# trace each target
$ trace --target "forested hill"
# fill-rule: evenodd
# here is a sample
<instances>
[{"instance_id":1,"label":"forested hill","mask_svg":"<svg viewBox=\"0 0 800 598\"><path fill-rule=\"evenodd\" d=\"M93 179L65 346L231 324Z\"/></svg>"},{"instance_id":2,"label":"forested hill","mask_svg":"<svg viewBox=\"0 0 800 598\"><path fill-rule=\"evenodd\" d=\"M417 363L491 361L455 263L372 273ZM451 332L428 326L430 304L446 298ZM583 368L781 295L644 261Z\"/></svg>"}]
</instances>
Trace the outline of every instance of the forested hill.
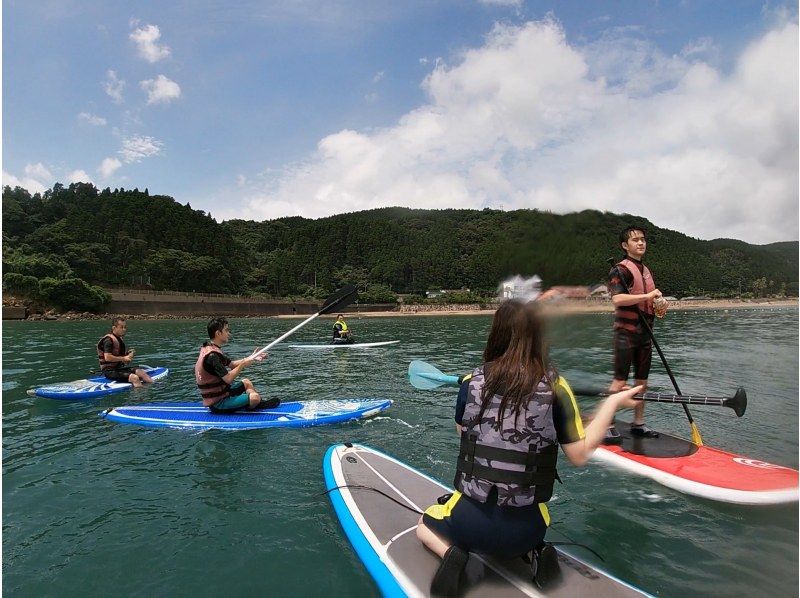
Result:
<instances>
[{"instance_id":1,"label":"forested hill","mask_svg":"<svg viewBox=\"0 0 800 598\"><path fill-rule=\"evenodd\" d=\"M147 280L153 288L205 292L261 293L276 296L323 295L344 281L353 281L377 295L420 292L430 289L467 287L474 292L494 293L498 283L510 275L541 275L546 285L591 285L605 280L608 270L607 257L619 257L617 232L632 223L648 230L649 246L646 262L653 269L660 289L669 295L736 295L739 291L760 294L797 293L798 242L784 242L758 246L735 240L702 241L655 225L641 217L591 211L559 215L538 211L376 209L315 220L293 217L261 222L237 220L218 223L209 215L167 197L136 190L98 190L90 184L77 183L66 187L58 184L41 195L7 187L3 190L3 271L39 278L80 278L94 285L129 285Z\"/></svg>"}]
</instances>

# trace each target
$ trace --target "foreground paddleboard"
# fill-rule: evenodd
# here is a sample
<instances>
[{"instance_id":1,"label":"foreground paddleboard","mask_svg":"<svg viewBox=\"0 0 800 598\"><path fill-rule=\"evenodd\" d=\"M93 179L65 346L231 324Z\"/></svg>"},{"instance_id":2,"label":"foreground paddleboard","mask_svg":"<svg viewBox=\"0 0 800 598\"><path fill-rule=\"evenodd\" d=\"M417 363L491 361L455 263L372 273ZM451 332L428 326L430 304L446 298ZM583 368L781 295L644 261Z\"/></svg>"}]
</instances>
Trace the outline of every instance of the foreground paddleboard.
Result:
<instances>
[{"instance_id":1,"label":"foreground paddleboard","mask_svg":"<svg viewBox=\"0 0 800 598\"><path fill-rule=\"evenodd\" d=\"M387 341L368 343L347 343L313 344L293 344L289 345L290 348L301 349L360 349L371 348L395 344L401 342L398 340L391 341Z\"/></svg>"},{"instance_id":2,"label":"foreground paddleboard","mask_svg":"<svg viewBox=\"0 0 800 598\"><path fill-rule=\"evenodd\" d=\"M79 400L92 399L132 389L132 384L125 382L113 382L101 375L90 378L32 389L28 393L35 396L46 398L64 400ZM154 381L165 378L170 372L166 367L157 367L153 368L143 367L144 371L149 374Z\"/></svg>"},{"instance_id":3,"label":"foreground paddleboard","mask_svg":"<svg viewBox=\"0 0 800 598\"><path fill-rule=\"evenodd\" d=\"M692 495L714 500L739 504L760 505L798 502L798 471L793 469L741 456L706 446L699 446L686 440L661 432L660 438L638 438L630 435L630 424L616 420L616 426L623 438L623 445L602 445L595 451L593 458L652 479L670 488Z\"/></svg>"},{"instance_id":4,"label":"foreground paddleboard","mask_svg":"<svg viewBox=\"0 0 800 598\"><path fill-rule=\"evenodd\" d=\"M436 502L437 497L452 490L422 473L383 453L361 445L340 444L329 447L323 461L324 480L336 514L350 542L384 596L428 596L431 582L441 560L423 546L416 536L416 529L421 511ZM471 554L466 569L463 595L475 597L544 596L530 581L530 566L520 558L507 562ZM600 598L647 595L632 586L601 571L559 548L559 561L563 575L562 582L546 592L546 596L570 598L581 596Z\"/></svg>"},{"instance_id":5,"label":"foreground paddleboard","mask_svg":"<svg viewBox=\"0 0 800 598\"><path fill-rule=\"evenodd\" d=\"M296 428L339 423L372 416L390 407L393 401L382 399L355 399L353 400L332 400L289 402L283 403L274 409L252 411L242 410L227 414L216 414L196 402L162 403L123 406L103 411L99 415L111 421L153 427L204 429L247 429L289 427Z\"/></svg>"}]
</instances>

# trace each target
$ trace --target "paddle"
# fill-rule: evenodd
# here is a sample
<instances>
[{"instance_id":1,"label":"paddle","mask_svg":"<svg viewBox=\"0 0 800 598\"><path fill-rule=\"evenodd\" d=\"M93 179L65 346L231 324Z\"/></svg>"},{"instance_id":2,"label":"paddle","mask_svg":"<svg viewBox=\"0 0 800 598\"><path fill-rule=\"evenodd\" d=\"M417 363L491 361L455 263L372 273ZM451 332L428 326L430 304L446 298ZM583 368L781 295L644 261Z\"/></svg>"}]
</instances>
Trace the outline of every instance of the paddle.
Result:
<instances>
[{"instance_id":1,"label":"paddle","mask_svg":"<svg viewBox=\"0 0 800 598\"><path fill-rule=\"evenodd\" d=\"M457 386L460 382L460 377L445 374L429 363L420 360L416 360L409 363L408 374L411 384L416 388L427 390L436 388L445 385Z\"/></svg>"},{"instance_id":2,"label":"paddle","mask_svg":"<svg viewBox=\"0 0 800 598\"><path fill-rule=\"evenodd\" d=\"M253 359L265 352L278 343L285 339L310 322L319 316L328 313L341 309L349 305L358 298L358 293L355 285L346 285L346 286L332 294L323 304L319 312L314 314L270 343L265 347L253 353L247 359Z\"/></svg>"},{"instance_id":3,"label":"paddle","mask_svg":"<svg viewBox=\"0 0 800 598\"><path fill-rule=\"evenodd\" d=\"M640 321L656 349L675 390L678 395L682 395L674 376L664 354L659 345L649 324L637 304L633 304ZM682 406L689 421L692 432L692 442L700 446L704 445L698 428L686 404L684 402ZM620 279L628 295L630 291L625 281L624 277L620 272ZM613 265L617 264L613 257L606 260Z\"/></svg>"},{"instance_id":4,"label":"paddle","mask_svg":"<svg viewBox=\"0 0 800 598\"><path fill-rule=\"evenodd\" d=\"M647 392L633 396L634 399L649 402L660 402L730 407L739 418L744 414L747 404L747 396L744 388L739 387L734 396L729 398L694 395L682 395L652 392ZM419 360L410 362L408 372L411 384L416 388L427 390L447 385L456 386L460 383L461 377L445 374L429 363ZM573 388L573 394L583 396L598 396L603 397L611 395L605 389L587 388Z\"/></svg>"},{"instance_id":5,"label":"paddle","mask_svg":"<svg viewBox=\"0 0 800 598\"><path fill-rule=\"evenodd\" d=\"M650 391L633 396L634 399L652 402L671 403L677 403L697 405L724 406L733 409L738 418L743 416L747 406L747 395L744 387L739 387L733 397L719 397L699 395L689 395L665 393ZM573 394L590 397L606 397L611 394L606 389L590 388L572 388Z\"/></svg>"}]
</instances>

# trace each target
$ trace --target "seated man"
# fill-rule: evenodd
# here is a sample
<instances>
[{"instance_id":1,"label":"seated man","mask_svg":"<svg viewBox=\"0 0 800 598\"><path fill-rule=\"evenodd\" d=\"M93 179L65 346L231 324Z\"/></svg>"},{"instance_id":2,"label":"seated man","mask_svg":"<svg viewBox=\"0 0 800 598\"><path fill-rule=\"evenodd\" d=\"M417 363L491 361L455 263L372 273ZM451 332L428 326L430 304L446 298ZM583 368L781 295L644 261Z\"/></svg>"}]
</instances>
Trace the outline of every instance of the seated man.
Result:
<instances>
[{"instance_id":1,"label":"seated man","mask_svg":"<svg viewBox=\"0 0 800 598\"><path fill-rule=\"evenodd\" d=\"M247 358L234 361L221 351L221 346L230 340L231 334L227 318L213 318L208 324L207 329L210 340L202 345L195 366L195 376L197 385L203 400L203 405L210 408L215 413L233 412L243 408L252 409L268 409L277 407L281 402L276 398L263 400L248 378L234 383L241 371L255 361L264 359L266 354L255 359Z\"/></svg>"},{"instance_id":2,"label":"seated man","mask_svg":"<svg viewBox=\"0 0 800 598\"><path fill-rule=\"evenodd\" d=\"M335 344L344 343L350 343L354 342L352 334L344 320L343 315L339 314L333 328L333 338L332 342Z\"/></svg>"},{"instance_id":3,"label":"seated man","mask_svg":"<svg viewBox=\"0 0 800 598\"><path fill-rule=\"evenodd\" d=\"M121 317L115 317L112 321L112 327L111 332L103 336L97 343L97 352L102 374L109 380L117 382L129 382L135 387L142 387L142 382L151 383L152 379L143 369L128 365L132 360L135 353L133 349L127 350L123 339L127 330L126 320Z\"/></svg>"}]
</instances>

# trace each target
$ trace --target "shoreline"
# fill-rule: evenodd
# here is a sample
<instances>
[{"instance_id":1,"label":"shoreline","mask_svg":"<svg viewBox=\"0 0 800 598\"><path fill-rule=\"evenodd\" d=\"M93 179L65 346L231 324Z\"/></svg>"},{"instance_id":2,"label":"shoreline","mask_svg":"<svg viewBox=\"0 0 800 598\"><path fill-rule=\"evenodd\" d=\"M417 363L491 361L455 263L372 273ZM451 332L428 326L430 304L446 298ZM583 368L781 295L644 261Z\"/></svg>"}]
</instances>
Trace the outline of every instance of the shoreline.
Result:
<instances>
[{"instance_id":1,"label":"shoreline","mask_svg":"<svg viewBox=\"0 0 800 598\"><path fill-rule=\"evenodd\" d=\"M360 311L351 309L344 311L346 318L466 316L489 316L495 313L495 308L485 309L477 305L421 305L406 307L396 311ZM743 300L722 299L718 300L676 301L669 304L669 311L725 311L773 309L798 309L800 305L797 298L785 299ZM117 315L121 315L130 320L207 319L208 316L190 315L157 314L93 314L86 312L72 312L58 313L52 310L43 314L33 314L21 321L74 321L107 320ZM591 313L613 313L613 305L611 301L581 300L561 300L541 304L546 315L561 315ZM310 314L260 315L235 316L221 313L217 315L233 318L252 319L307 319ZM319 316L324 319L336 317L329 314Z\"/></svg>"},{"instance_id":2,"label":"shoreline","mask_svg":"<svg viewBox=\"0 0 800 598\"><path fill-rule=\"evenodd\" d=\"M668 313L675 311L727 311L742 310L779 309L800 308L800 302L796 299L776 299L760 301L719 300L683 301L670 302ZM543 303L544 314L553 315L589 313L614 313L613 304L609 301L598 302L594 301L567 300L559 302ZM414 312L410 311L400 312L351 312L345 313L345 317L391 317L464 316L493 315L496 309L473 309L471 310L431 310ZM288 315L276 316L278 318L296 319L302 316Z\"/></svg>"}]
</instances>

